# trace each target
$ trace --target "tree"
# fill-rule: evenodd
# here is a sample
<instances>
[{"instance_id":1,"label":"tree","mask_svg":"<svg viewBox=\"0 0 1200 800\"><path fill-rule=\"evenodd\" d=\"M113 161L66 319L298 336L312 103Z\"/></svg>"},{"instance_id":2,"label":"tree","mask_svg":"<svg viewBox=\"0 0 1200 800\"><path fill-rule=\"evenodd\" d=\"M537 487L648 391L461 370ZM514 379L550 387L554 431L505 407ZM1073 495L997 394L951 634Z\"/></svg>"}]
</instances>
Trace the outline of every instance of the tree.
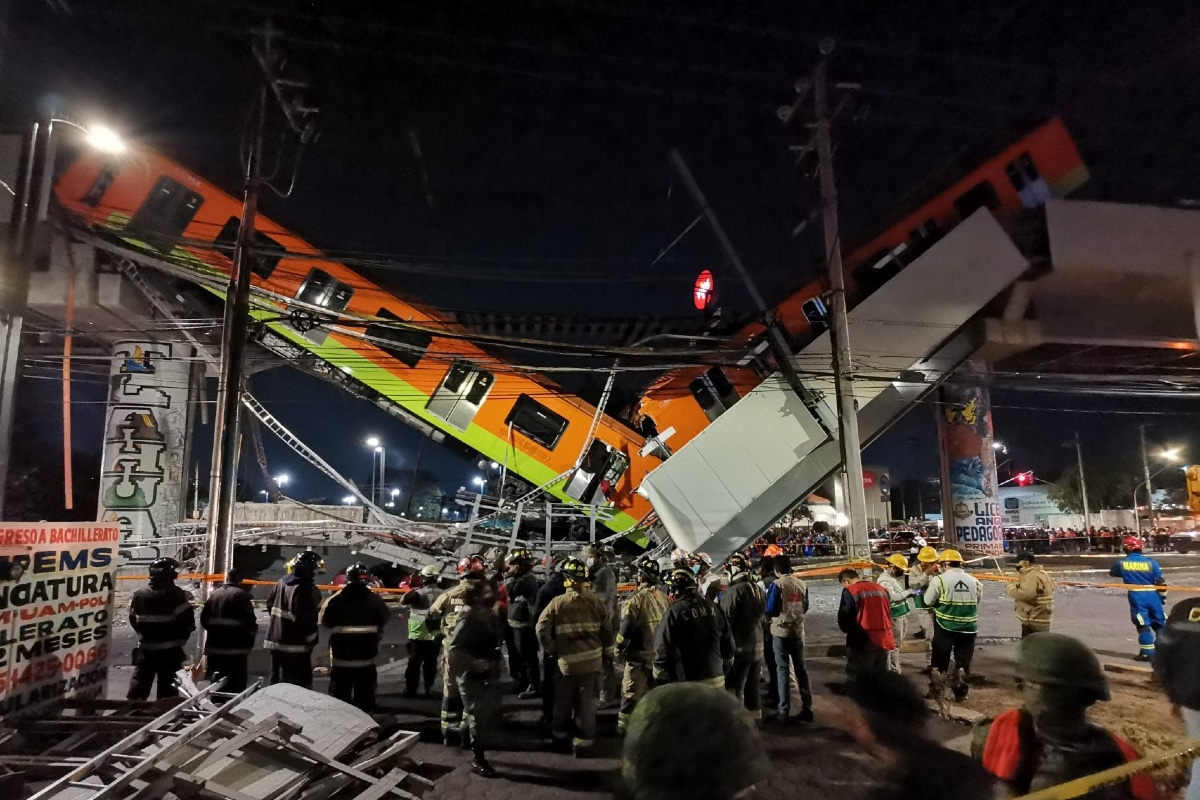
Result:
<instances>
[{"instance_id":1,"label":"tree","mask_svg":"<svg viewBox=\"0 0 1200 800\"><path fill-rule=\"evenodd\" d=\"M1137 466L1131 462L1112 461L1108 462L1085 463L1089 510L1096 511L1103 509L1128 508L1132 506L1134 489L1142 480ZM1080 487L1079 471L1077 465L1072 465L1064 470L1048 492L1048 498L1066 512L1080 514L1083 510L1082 493Z\"/></svg>"}]
</instances>

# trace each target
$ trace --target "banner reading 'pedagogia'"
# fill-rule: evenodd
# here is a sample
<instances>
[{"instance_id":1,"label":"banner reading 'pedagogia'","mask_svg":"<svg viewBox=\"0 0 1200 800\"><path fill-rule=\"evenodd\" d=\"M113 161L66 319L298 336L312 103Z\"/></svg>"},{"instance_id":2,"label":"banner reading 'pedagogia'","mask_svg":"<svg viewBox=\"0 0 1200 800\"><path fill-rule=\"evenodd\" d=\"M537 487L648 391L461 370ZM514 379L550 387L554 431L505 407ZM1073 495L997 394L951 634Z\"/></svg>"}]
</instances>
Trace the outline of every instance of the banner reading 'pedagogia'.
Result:
<instances>
[{"instance_id":1,"label":"banner reading 'pedagogia'","mask_svg":"<svg viewBox=\"0 0 1200 800\"><path fill-rule=\"evenodd\" d=\"M20 716L43 709L66 697L101 697L105 690L119 527L109 524L81 522L0 523L0 717Z\"/></svg>"}]
</instances>

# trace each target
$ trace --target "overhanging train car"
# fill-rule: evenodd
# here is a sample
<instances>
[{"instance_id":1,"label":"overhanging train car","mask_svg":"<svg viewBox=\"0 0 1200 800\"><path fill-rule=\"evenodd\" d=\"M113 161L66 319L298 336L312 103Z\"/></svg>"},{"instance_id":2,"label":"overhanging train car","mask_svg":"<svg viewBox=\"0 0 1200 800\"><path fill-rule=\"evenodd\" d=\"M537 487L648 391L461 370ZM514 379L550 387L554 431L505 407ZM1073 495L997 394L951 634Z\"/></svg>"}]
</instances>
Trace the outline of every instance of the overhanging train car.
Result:
<instances>
[{"instance_id":1,"label":"overhanging train car","mask_svg":"<svg viewBox=\"0 0 1200 800\"><path fill-rule=\"evenodd\" d=\"M630 530L651 512L650 504L634 492L642 477L661 462L655 454L641 455L646 439L622 422L602 414L589 444L588 437L597 409L481 349L462 335L468 333L427 308L396 296L263 216L257 216L252 285L328 317L316 327L311 313L290 320L286 314L263 312L257 314L275 333L345 372L431 426L464 443L518 475L564 500L611 506L615 513L605 524L617 532ZM59 205L82 222L158 257L214 274L230 274L242 203L161 154L143 148L118 157L92 152L83 154L61 174L54 189ZM369 320L362 337L363 326L346 317ZM586 445L580 468L573 469Z\"/></svg>"},{"instance_id":2,"label":"overhanging train car","mask_svg":"<svg viewBox=\"0 0 1200 800\"><path fill-rule=\"evenodd\" d=\"M848 306L878 289L910 261L915 260L957 223L984 206L1001 219L1023 209L1042 206L1048 198L1068 195L1088 180L1088 170L1062 120L1054 117L912 209L844 257ZM762 381L760 373L748 367L690 367L670 372L652 383L640 397L632 421L645 435L670 435L664 443L669 450L678 450ZM780 304L774 313L791 339L794 352L826 328L825 278L810 282ZM729 346L758 350L766 328L757 321L742 327Z\"/></svg>"}]
</instances>

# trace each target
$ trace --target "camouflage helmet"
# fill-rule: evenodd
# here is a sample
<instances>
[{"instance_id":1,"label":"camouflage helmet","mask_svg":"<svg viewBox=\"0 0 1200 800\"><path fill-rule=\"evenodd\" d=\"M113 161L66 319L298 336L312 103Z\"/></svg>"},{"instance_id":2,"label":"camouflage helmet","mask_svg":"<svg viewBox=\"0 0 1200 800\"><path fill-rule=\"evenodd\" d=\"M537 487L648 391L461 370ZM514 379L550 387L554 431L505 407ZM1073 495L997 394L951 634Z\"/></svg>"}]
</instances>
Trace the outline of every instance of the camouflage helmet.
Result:
<instances>
[{"instance_id":1,"label":"camouflage helmet","mask_svg":"<svg viewBox=\"0 0 1200 800\"><path fill-rule=\"evenodd\" d=\"M1098 659L1092 650L1079 640L1065 635L1047 632L1038 632L1025 637L1019 644L1017 658L1017 676L1024 681L1051 686L1072 686L1090 690L1098 700L1106 701L1110 699L1109 688Z\"/></svg>"}]
</instances>

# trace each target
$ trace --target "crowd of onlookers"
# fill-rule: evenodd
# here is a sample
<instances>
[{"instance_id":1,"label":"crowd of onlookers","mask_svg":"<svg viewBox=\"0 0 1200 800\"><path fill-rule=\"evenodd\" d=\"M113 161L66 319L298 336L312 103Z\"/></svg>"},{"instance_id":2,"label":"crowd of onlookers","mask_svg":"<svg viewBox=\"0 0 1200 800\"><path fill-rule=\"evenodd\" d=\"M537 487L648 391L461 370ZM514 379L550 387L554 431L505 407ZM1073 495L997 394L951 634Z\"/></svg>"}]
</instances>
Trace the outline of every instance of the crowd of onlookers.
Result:
<instances>
[{"instance_id":1,"label":"crowd of onlookers","mask_svg":"<svg viewBox=\"0 0 1200 800\"><path fill-rule=\"evenodd\" d=\"M1099 527L1092 526L1087 529L1034 527L1022 528L1009 528L1004 531L1005 549L1011 552L1026 551L1037 553L1082 553L1086 552L1115 553L1120 551L1123 539L1128 535L1141 535L1127 527ZM1160 552L1170 550L1170 537L1175 531L1171 528L1159 528L1143 537L1150 545L1152 550Z\"/></svg>"}]
</instances>

